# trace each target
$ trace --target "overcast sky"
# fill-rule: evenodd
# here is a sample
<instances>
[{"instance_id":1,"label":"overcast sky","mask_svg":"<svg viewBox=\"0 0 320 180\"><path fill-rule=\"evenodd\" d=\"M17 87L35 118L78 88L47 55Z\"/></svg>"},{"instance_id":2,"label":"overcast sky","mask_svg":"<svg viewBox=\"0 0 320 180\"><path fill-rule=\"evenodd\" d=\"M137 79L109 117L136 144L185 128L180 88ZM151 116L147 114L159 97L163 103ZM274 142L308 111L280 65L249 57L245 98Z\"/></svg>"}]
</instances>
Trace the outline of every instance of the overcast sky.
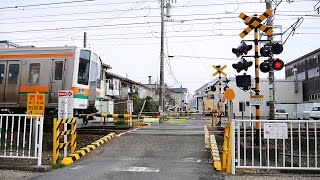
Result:
<instances>
[{"instance_id":1,"label":"overcast sky","mask_svg":"<svg viewBox=\"0 0 320 180\"><path fill-rule=\"evenodd\" d=\"M0 39L7 40L22 45L33 45L39 47L64 46L83 46L83 33L87 32L88 47L97 53L105 63L111 65L111 72L131 79L138 82L147 83L149 74L154 82L160 77L160 5L158 1L152 0L56 0L52 1L40 0L2 0L0 4L1 22ZM226 73L232 78L238 73L232 67L232 63L237 63L239 59L230 50L238 46L242 39L238 36L246 26L238 16L242 12L250 16L264 13L266 5L264 1L254 0L173 0L171 12L171 18L165 23L166 39L164 48L165 52L165 83L172 87L180 87L181 84L192 92L213 79L211 74L215 72L211 65L227 65ZM277 56L286 63L318 48L320 44L320 15L314 9L320 6L319 0L294 0L290 2L283 0L276 8L274 23L277 27L273 31L280 34L282 29L283 36L275 36L275 40L285 42L283 53ZM293 29L287 29L299 19L303 17L293 35L288 33ZM276 72L276 78L284 78L284 69L280 72ZM253 31L244 38L248 40L253 39ZM254 75L253 65L246 73ZM267 74L260 73L263 78ZM273 9L279 1L273 4ZM260 58L261 63L265 58ZM249 54L253 55L253 49ZM173 57L168 59L168 55Z\"/></svg>"}]
</instances>

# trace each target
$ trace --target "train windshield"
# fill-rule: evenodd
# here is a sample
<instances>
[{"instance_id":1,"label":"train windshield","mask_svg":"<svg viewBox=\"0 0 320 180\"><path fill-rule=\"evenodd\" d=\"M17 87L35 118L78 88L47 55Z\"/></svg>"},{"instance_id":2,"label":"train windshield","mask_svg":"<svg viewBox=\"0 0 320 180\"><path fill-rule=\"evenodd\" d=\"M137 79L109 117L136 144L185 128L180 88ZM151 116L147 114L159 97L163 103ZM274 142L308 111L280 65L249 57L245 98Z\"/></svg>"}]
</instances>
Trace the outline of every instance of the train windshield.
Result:
<instances>
[{"instance_id":1,"label":"train windshield","mask_svg":"<svg viewBox=\"0 0 320 180\"><path fill-rule=\"evenodd\" d=\"M88 85L89 77L90 62L90 58L91 52L88 50L81 50L80 52L79 65L78 78L78 82L79 84Z\"/></svg>"}]
</instances>

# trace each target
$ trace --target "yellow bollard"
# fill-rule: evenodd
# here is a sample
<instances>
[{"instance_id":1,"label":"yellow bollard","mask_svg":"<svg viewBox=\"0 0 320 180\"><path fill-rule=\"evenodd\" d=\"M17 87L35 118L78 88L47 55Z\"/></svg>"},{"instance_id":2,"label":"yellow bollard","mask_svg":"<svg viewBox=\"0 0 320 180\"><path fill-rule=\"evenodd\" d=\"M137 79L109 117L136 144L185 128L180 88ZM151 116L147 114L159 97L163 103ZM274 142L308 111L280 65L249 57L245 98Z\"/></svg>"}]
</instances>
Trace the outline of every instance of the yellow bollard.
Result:
<instances>
[{"instance_id":1,"label":"yellow bollard","mask_svg":"<svg viewBox=\"0 0 320 180\"><path fill-rule=\"evenodd\" d=\"M227 167L226 171L227 173L231 173L232 159L232 147L231 149L232 145L232 138L231 133L232 135L232 129L233 128L229 127L229 132L228 145L227 159L226 166ZM229 123L229 126L232 124L230 123Z\"/></svg>"},{"instance_id":2,"label":"yellow bollard","mask_svg":"<svg viewBox=\"0 0 320 180\"><path fill-rule=\"evenodd\" d=\"M227 123L224 131L224 138L223 149L222 164L222 172L226 172L227 168L227 162L229 147L228 149L230 134L229 135L230 130L229 132L230 127L230 123Z\"/></svg>"}]
</instances>

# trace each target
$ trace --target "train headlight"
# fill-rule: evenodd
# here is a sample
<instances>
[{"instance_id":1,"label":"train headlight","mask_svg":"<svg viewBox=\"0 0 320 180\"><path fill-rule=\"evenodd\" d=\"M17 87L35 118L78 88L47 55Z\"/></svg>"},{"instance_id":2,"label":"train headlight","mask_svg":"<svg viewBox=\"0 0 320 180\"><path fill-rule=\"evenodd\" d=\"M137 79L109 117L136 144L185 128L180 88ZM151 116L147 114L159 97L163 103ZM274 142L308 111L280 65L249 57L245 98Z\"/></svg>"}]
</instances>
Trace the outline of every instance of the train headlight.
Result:
<instances>
[{"instance_id":1,"label":"train headlight","mask_svg":"<svg viewBox=\"0 0 320 180\"><path fill-rule=\"evenodd\" d=\"M79 88L78 90L78 94L85 94L85 89L83 89Z\"/></svg>"}]
</instances>

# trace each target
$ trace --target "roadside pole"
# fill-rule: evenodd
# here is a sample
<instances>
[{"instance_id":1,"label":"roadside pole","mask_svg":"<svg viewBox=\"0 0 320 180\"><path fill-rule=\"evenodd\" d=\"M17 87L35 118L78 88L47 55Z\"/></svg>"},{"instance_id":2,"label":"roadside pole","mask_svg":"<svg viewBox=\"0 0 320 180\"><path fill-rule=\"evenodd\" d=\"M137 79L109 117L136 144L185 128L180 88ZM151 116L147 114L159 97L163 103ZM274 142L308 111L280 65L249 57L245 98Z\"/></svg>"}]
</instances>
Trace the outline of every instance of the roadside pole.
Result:
<instances>
[{"instance_id":1,"label":"roadside pole","mask_svg":"<svg viewBox=\"0 0 320 180\"><path fill-rule=\"evenodd\" d=\"M73 92L70 90L60 90L58 93L58 118L73 118ZM67 157L67 147L64 147L64 157ZM67 123L64 123L64 131L67 131ZM67 135L64 135L64 143L67 143Z\"/></svg>"}]
</instances>

